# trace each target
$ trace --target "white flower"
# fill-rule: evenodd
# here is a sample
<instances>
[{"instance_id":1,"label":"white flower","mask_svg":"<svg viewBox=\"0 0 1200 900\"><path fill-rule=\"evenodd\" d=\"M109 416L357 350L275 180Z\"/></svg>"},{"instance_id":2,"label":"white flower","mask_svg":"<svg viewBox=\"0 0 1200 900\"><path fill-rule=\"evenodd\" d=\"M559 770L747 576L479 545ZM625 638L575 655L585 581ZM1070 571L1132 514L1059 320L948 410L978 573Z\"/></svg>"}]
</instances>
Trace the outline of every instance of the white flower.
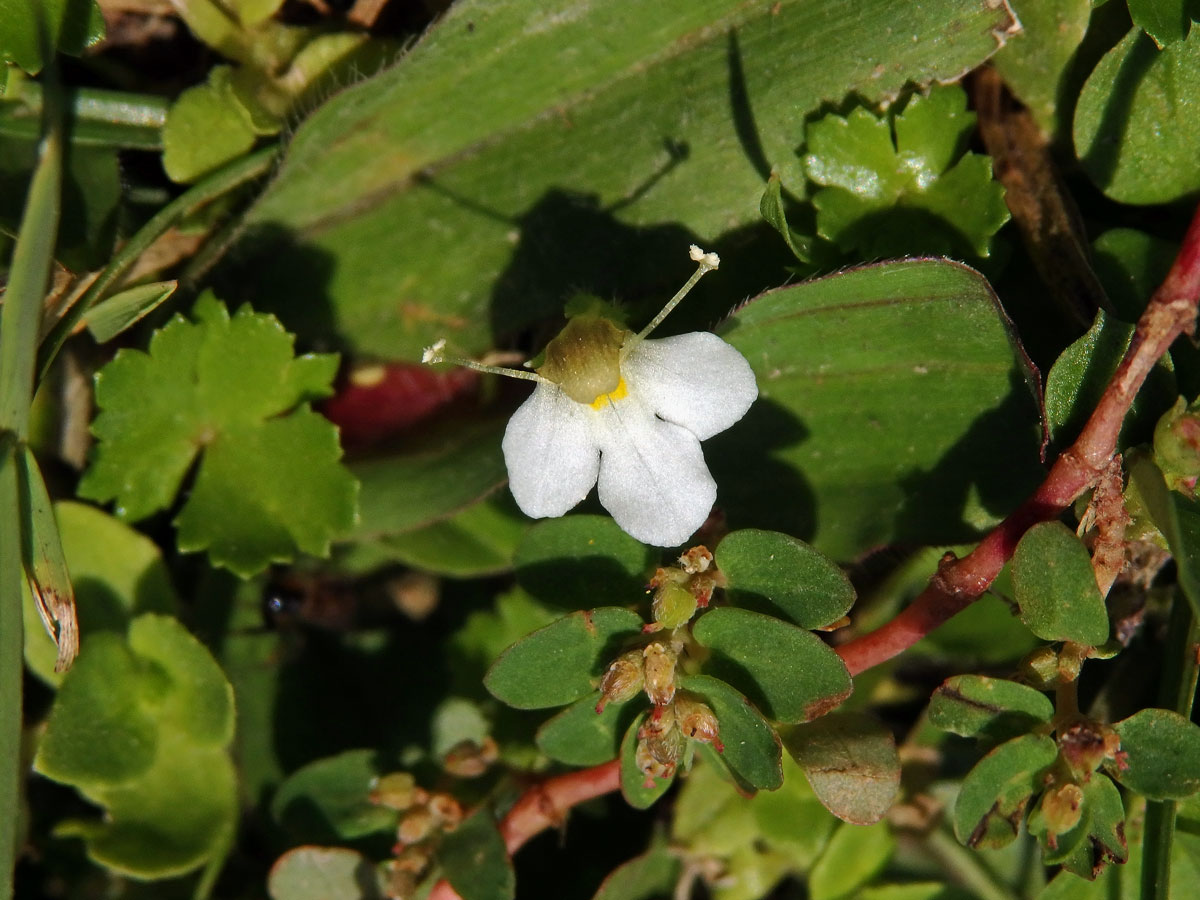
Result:
<instances>
[{"instance_id":1,"label":"white flower","mask_svg":"<svg viewBox=\"0 0 1200 900\"><path fill-rule=\"evenodd\" d=\"M752 368L736 349L711 333L693 333L657 340L644 339L703 273L717 267L717 257L692 248L692 258L701 264L698 272L646 329L636 336L596 316L575 316L546 349L546 360L537 373L506 372L538 381L533 393L511 418L502 443L512 494L522 511L534 518L562 515L583 500L597 482L600 501L623 530L644 543L661 546L681 545L704 523L716 499L716 486L704 460L699 442L721 432L742 418L758 395ZM431 357L441 359L439 346Z\"/></svg>"}]
</instances>

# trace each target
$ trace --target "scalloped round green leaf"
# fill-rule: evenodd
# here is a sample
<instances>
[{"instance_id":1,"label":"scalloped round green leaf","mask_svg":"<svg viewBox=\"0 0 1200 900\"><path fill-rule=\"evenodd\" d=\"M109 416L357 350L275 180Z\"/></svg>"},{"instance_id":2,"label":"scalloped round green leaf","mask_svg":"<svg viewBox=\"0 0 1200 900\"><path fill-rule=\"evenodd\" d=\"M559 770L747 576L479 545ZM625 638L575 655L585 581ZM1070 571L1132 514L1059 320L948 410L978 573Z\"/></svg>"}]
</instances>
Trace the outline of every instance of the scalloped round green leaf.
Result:
<instances>
[{"instance_id":1,"label":"scalloped round green leaf","mask_svg":"<svg viewBox=\"0 0 1200 900\"><path fill-rule=\"evenodd\" d=\"M933 693L928 709L930 723L943 730L967 737L982 736L999 742L1028 732L1038 725L1049 721L1054 712L1053 704L1045 694L1031 687L1008 680L975 675L963 675L949 678Z\"/></svg>"},{"instance_id":2,"label":"scalloped round green leaf","mask_svg":"<svg viewBox=\"0 0 1200 900\"><path fill-rule=\"evenodd\" d=\"M1200 189L1200 160L1194 151L1200 140L1200 123L1186 99L1200 94L1200 36L1193 30L1187 38L1158 50L1151 38L1136 26L1096 65L1080 93L1074 120L1075 151L1085 172L1106 195L1119 202L1135 204L1169 203Z\"/></svg>"},{"instance_id":3,"label":"scalloped round green leaf","mask_svg":"<svg viewBox=\"0 0 1200 900\"><path fill-rule=\"evenodd\" d=\"M1042 479L1035 425L1038 419L1022 352L986 279L967 267L942 260L912 260L867 266L769 292L745 304L718 330L751 363L761 397L739 425L705 443L705 452L721 491L721 504L733 529L750 523L796 535L836 560L852 559L874 547L890 543L953 544L972 539L1006 513ZM915 415L913 397L922 401Z\"/></svg>"},{"instance_id":4,"label":"scalloped round green leaf","mask_svg":"<svg viewBox=\"0 0 1200 900\"><path fill-rule=\"evenodd\" d=\"M1107 642L1110 630L1106 606L1098 587L1088 551L1074 532L1059 522L1044 522L1031 527L1022 538L1012 559L1012 580L1021 618L1035 635L1047 641L1071 641L1095 647Z\"/></svg>"},{"instance_id":5,"label":"scalloped round green leaf","mask_svg":"<svg viewBox=\"0 0 1200 900\"><path fill-rule=\"evenodd\" d=\"M853 690L852 680L841 658L815 634L767 615L731 607L723 607L707 611L694 625L692 633L697 641L714 651L715 656L706 662L706 669L740 686L771 717L784 723L807 721L824 714L844 701Z\"/></svg>"},{"instance_id":6,"label":"scalloped round green leaf","mask_svg":"<svg viewBox=\"0 0 1200 900\"><path fill-rule=\"evenodd\" d=\"M384 894L374 865L359 852L343 847L300 846L290 849L275 862L268 877L267 890L272 900L382 900Z\"/></svg>"},{"instance_id":7,"label":"scalloped round green leaf","mask_svg":"<svg viewBox=\"0 0 1200 900\"><path fill-rule=\"evenodd\" d=\"M608 663L619 654L625 642L641 634L643 620L635 613L615 606L570 614L527 636L511 646L495 662L484 677L484 684L494 696L511 706L523 709L547 708L571 703L592 692Z\"/></svg>"},{"instance_id":8,"label":"scalloped round green leaf","mask_svg":"<svg viewBox=\"0 0 1200 900\"><path fill-rule=\"evenodd\" d=\"M607 515L570 515L540 521L529 530L517 548L514 559L518 583L538 599L556 606L571 608L591 608L598 598L597 585L603 585L603 599L610 602L635 604L644 598L647 580L655 558L654 551L628 535Z\"/></svg>"},{"instance_id":9,"label":"scalloped round green leaf","mask_svg":"<svg viewBox=\"0 0 1200 900\"><path fill-rule=\"evenodd\" d=\"M755 788L775 791L782 783L782 743L774 730L745 697L725 682L711 676L695 675L679 678L681 687L704 698L717 717L719 725L719 736L724 746L720 757L734 773Z\"/></svg>"},{"instance_id":10,"label":"scalloped round green leaf","mask_svg":"<svg viewBox=\"0 0 1200 900\"><path fill-rule=\"evenodd\" d=\"M71 501L59 501L53 505L65 556L71 576L82 639L104 631L124 633L131 617L144 612L174 612L178 601L160 550L149 538L96 507ZM54 672L57 649L42 625L30 593L26 589L24 623L26 664L41 680L57 686L66 674Z\"/></svg>"},{"instance_id":11,"label":"scalloped round green leaf","mask_svg":"<svg viewBox=\"0 0 1200 900\"><path fill-rule=\"evenodd\" d=\"M535 743L542 752L553 759L570 765L589 766L598 765L615 758L619 752L623 720L628 718L629 705L609 702L600 714L594 710L602 695L598 691L579 700L544 723L535 734Z\"/></svg>"},{"instance_id":12,"label":"scalloped round green leaf","mask_svg":"<svg viewBox=\"0 0 1200 900\"><path fill-rule=\"evenodd\" d=\"M1009 843L1016 837L1031 796L1043 788L1042 776L1058 757L1057 743L1046 735L1025 734L998 746L981 759L964 778L954 809L954 830L960 842L976 848L997 848Z\"/></svg>"},{"instance_id":13,"label":"scalloped round green leaf","mask_svg":"<svg viewBox=\"0 0 1200 900\"><path fill-rule=\"evenodd\" d=\"M51 712L46 731L39 744L35 769L50 778L82 787L95 787L119 784L144 773L153 764L158 739L156 723L151 711L145 709L145 673L121 636L104 631L89 637L73 666L65 675Z\"/></svg>"},{"instance_id":14,"label":"scalloped round green leaf","mask_svg":"<svg viewBox=\"0 0 1200 900\"><path fill-rule=\"evenodd\" d=\"M1163 709L1144 709L1112 726L1121 738L1121 750L1128 755L1128 768L1110 764L1108 771L1126 787L1155 800L1184 799L1200 791L1200 727L1174 711Z\"/></svg>"},{"instance_id":15,"label":"scalloped round green leaf","mask_svg":"<svg viewBox=\"0 0 1200 900\"><path fill-rule=\"evenodd\" d=\"M515 893L515 877L511 861L490 809L485 806L466 819L455 829L447 834L439 848L437 858L443 874L462 900L511 900Z\"/></svg>"},{"instance_id":16,"label":"scalloped round green leaf","mask_svg":"<svg viewBox=\"0 0 1200 900\"><path fill-rule=\"evenodd\" d=\"M755 529L744 529L728 534L714 552L717 566L728 580L727 594L734 605L784 618L805 629L825 627L846 615L856 599L856 594L844 572L831 560L809 545L782 533Z\"/></svg>"},{"instance_id":17,"label":"scalloped round green leaf","mask_svg":"<svg viewBox=\"0 0 1200 900\"><path fill-rule=\"evenodd\" d=\"M646 777L639 768L636 761L637 733L647 718L648 712L642 712L633 721L626 730L622 739L620 749L620 784L622 794L627 802L636 809L647 809L663 795L675 781L676 773L672 773L669 777L654 779L652 786L646 787Z\"/></svg>"},{"instance_id":18,"label":"scalloped round green leaf","mask_svg":"<svg viewBox=\"0 0 1200 900\"><path fill-rule=\"evenodd\" d=\"M858 825L869 825L881 820L891 807L898 793L900 784L900 764L893 735L871 716L861 713L845 713L837 712L811 723L797 727L787 737L786 746L803 770L816 796L827 809L840 819Z\"/></svg>"},{"instance_id":19,"label":"scalloped round green leaf","mask_svg":"<svg viewBox=\"0 0 1200 900\"><path fill-rule=\"evenodd\" d=\"M235 829L237 811L236 778L228 750L234 727L233 690L209 652L174 618L147 613L131 622L127 645L117 634L101 633L90 639L60 687L34 766L47 777L72 785L104 811L103 819L60 823L55 832L84 838L91 859L117 872L140 878L160 878L182 874L225 852Z\"/></svg>"},{"instance_id":20,"label":"scalloped round green leaf","mask_svg":"<svg viewBox=\"0 0 1200 900\"><path fill-rule=\"evenodd\" d=\"M886 822L864 827L847 824L840 825L834 833L825 852L814 866L809 879L809 896L814 900L838 900L851 897L882 870L895 849L895 842Z\"/></svg>"},{"instance_id":21,"label":"scalloped round green leaf","mask_svg":"<svg viewBox=\"0 0 1200 900\"><path fill-rule=\"evenodd\" d=\"M360 749L347 751L309 763L288 776L275 792L270 805L272 819L296 842L344 841L395 828L398 816L394 810L369 802L372 781L382 773L374 750Z\"/></svg>"}]
</instances>

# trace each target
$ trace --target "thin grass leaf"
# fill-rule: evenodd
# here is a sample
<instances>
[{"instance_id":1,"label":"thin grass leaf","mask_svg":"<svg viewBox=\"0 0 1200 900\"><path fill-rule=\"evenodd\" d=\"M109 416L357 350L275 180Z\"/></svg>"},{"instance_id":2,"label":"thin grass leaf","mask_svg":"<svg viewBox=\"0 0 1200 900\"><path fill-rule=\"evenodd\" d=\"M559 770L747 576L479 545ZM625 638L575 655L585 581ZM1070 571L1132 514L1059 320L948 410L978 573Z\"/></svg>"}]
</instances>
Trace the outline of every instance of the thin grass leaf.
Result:
<instances>
[{"instance_id":1,"label":"thin grass leaf","mask_svg":"<svg viewBox=\"0 0 1200 900\"><path fill-rule=\"evenodd\" d=\"M97 342L104 343L126 330L156 308L173 294L178 286L178 281L170 280L138 285L120 292L94 305L87 313L86 322L88 330Z\"/></svg>"}]
</instances>

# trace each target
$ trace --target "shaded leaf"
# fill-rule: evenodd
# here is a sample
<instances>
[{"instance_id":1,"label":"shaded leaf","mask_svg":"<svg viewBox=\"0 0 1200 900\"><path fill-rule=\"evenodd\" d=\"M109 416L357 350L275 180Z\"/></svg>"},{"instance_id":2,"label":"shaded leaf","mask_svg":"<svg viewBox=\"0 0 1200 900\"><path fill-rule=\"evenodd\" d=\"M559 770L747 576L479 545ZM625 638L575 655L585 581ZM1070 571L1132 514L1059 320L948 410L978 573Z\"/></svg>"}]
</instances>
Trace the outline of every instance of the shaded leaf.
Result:
<instances>
[{"instance_id":1,"label":"shaded leaf","mask_svg":"<svg viewBox=\"0 0 1200 900\"><path fill-rule=\"evenodd\" d=\"M185 90L170 108L162 131L164 168L172 180L181 183L193 182L249 151L258 139L250 111L242 104L231 83L232 67L221 65L210 70L207 82Z\"/></svg>"},{"instance_id":2,"label":"shaded leaf","mask_svg":"<svg viewBox=\"0 0 1200 900\"><path fill-rule=\"evenodd\" d=\"M368 799L373 780L382 773L374 750L348 751L309 763L291 774L276 790L270 805L272 818L295 840L303 842L351 840L370 834L395 828L397 816L394 810L373 804Z\"/></svg>"},{"instance_id":3,"label":"shaded leaf","mask_svg":"<svg viewBox=\"0 0 1200 900\"><path fill-rule=\"evenodd\" d=\"M54 507L64 552L75 589L76 603L82 638L101 632L125 633L131 619L144 612L173 613L178 601L160 550L153 541L101 510L89 505L61 500ZM55 649L34 611L32 597L26 592L25 637L25 660L30 670L48 684L58 685L64 674L54 672Z\"/></svg>"},{"instance_id":4,"label":"shaded leaf","mask_svg":"<svg viewBox=\"0 0 1200 900\"><path fill-rule=\"evenodd\" d=\"M653 897L670 896L680 876L681 862L678 856L670 851L665 843L655 842L648 851L619 866L607 876L592 900L646 900Z\"/></svg>"},{"instance_id":5,"label":"shaded leaf","mask_svg":"<svg viewBox=\"0 0 1200 900\"><path fill-rule=\"evenodd\" d=\"M595 711L601 696L600 691L579 700L544 723L536 732L535 741L539 749L551 758L570 765L591 766L607 762L617 756L623 731L620 726L627 717L625 704L609 702L600 714Z\"/></svg>"},{"instance_id":6,"label":"shaded leaf","mask_svg":"<svg viewBox=\"0 0 1200 900\"><path fill-rule=\"evenodd\" d=\"M966 737L978 736L1001 741L1026 733L1038 725L1049 721L1055 710L1047 696L1031 687L1008 680L974 675L964 675L949 678L932 695L928 713L931 724L946 731Z\"/></svg>"},{"instance_id":7,"label":"shaded leaf","mask_svg":"<svg viewBox=\"0 0 1200 900\"><path fill-rule=\"evenodd\" d=\"M696 675L679 678L680 686L703 697L713 710L719 722L720 739L725 745L720 757L732 771L754 787L765 790L775 790L782 784L781 755L781 743L776 733L744 696L722 681L709 676Z\"/></svg>"},{"instance_id":8,"label":"shaded leaf","mask_svg":"<svg viewBox=\"0 0 1200 900\"><path fill-rule=\"evenodd\" d=\"M1127 349L1134 332L1133 326L1107 316L1100 310L1092 327L1065 350L1055 362L1047 378L1045 404L1048 426L1055 441L1064 446L1074 440L1094 409ZM1122 427L1120 445L1149 438L1162 407L1169 404L1177 394L1173 375L1164 364L1154 366Z\"/></svg>"},{"instance_id":9,"label":"shaded leaf","mask_svg":"<svg viewBox=\"0 0 1200 900\"><path fill-rule=\"evenodd\" d=\"M1101 775L1094 775L1083 787L1085 806L1088 812L1088 825L1086 837L1061 863L1066 870L1089 880L1095 879L1109 864L1123 865L1128 859L1127 843L1124 832L1125 826L1125 812L1120 793L1111 780Z\"/></svg>"},{"instance_id":10,"label":"shaded leaf","mask_svg":"<svg viewBox=\"0 0 1200 900\"><path fill-rule=\"evenodd\" d=\"M515 876L504 842L489 809L484 807L473 814L445 836L438 853L438 859L445 877L463 900L510 900L515 894Z\"/></svg>"},{"instance_id":11,"label":"shaded leaf","mask_svg":"<svg viewBox=\"0 0 1200 900\"><path fill-rule=\"evenodd\" d=\"M718 546L715 556L718 567L728 580L728 596L734 605L785 618L804 629L825 627L843 617L855 602L855 591L843 571L828 558L803 542L782 533L744 528L727 535Z\"/></svg>"},{"instance_id":12,"label":"shaded leaf","mask_svg":"<svg viewBox=\"0 0 1200 900\"><path fill-rule=\"evenodd\" d=\"M607 664L621 652L623 643L641 634L642 619L630 611L613 606L570 614L525 637L507 649L488 670L483 683L491 693L509 705L524 709L546 708L567 704L591 693Z\"/></svg>"},{"instance_id":13,"label":"shaded leaf","mask_svg":"<svg viewBox=\"0 0 1200 900\"><path fill-rule=\"evenodd\" d=\"M954 832L961 842L975 848L1002 847L1015 839L1031 796L1043 788L1042 775L1057 759L1058 749L1054 740L1044 735L1027 734L1000 745L983 757L964 779L954 810Z\"/></svg>"},{"instance_id":14,"label":"shaded leaf","mask_svg":"<svg viewBox=\"0 0 1200 900\"><path fill-rule=\"evenodd\" d=\"M782 193L782 183L777 173L772 171L760 201L759 212L763 219L780 234L795 257L802 263L812 262L811 241L793 230L788 223Z\"/></svg>"},{"instance_id":15,"label":"shaded leaf","mask_svg":"<svg viewBox=\"0 0 1200 900\"><path fill-rule=\"evenodd\" d=\"M756 374L761 398L737 427L709 441L705 450L721 489L721 503L733 528L749 521L800 536L834 559L849 559L879 545L900 541L951 545L984 528L1041 480L1035 427L1037 413L1024 379L1023 357L985 279L964 266L943 261L920 260L865 267L764 294L741 308L720 331L747 358Z\"/></svg>"},{"instance_id":16,"label":"shaded leaf","mask_svg":"<svg viewBox=\"0 0 1200 900\"><path fill-rule=\"evenodd\" d=\"M231 277L264 308L290 312L289 327L326 338L331 319L347 348L383 358L418 359L422 348L445 336L456 351L471 355L561 309L565 294L582 287L602 296L643 297L669 276L652 247L686 246L690 235L717 235L755 224L762 181L773 164L788 184L801 184L795 130L807 112L855 91L874 103L909 85L951 80L991 55L1015 23L1008 9L971 0L935 0L905 9L904 28L873 28L869 51L863 46L861 22L887 19L888 2L784 0L779 7L724 0L646 4L627 1L580 7L561 0L477 0L454 5L398 65L333 97L303 123L289 144L289 158L253 211ZM296 310L290 299L313 283L315 265L330 307ZM747 164L744 111L752 111L753 135L764 164ZM746 102L728 103L731 79L747 96Z\"/></svg>"},{"instance_id":17,"label":"shaded leaf","mask_svg":"<svg viewBox=\"0 0 1200 900\"><path fill-rule=\"evenodd\" d=\"M1049 641L1072 641L1090 646L1098 646L1108 641L1109 627L1107 611L1098 587L1087 550L1071 530L1059 522L1046 522L1035 525L1026 532L1018 545L1012 561L1012 575L1016 599L1022 619L1037 636Z\"/></svg>"},{"instance_id":18,"label":"shaded leaf","mask_svg":"<svg viewBox=\"0 0 1200 900\"><path fill-rule=\"evenodd\" d=\"M541 521L531 527L517 549L514 560L518 582L535 597L553 605L570 608L589 608L599 601L634 604L644 599L648 577L655 555L652 550L628 535L607 515L569 515ZM602 584L603 597L597 592Z\"/></svg>"},{"instance_id":19,"label":"shaded leaf","mask_svg":"<svg viewBox=\"0 0 1200 900\"><path fill-rule=\"evenodd\" d=\"M787 736L786 747L800 765L822 804L839 818L856 825L867 825L880 821L890 808L898 793L900 784L900 764L893 735L868 714L839 712L795 729Z\"/></svg>"},{"instance_id":20,"label":"shaded leaf","mask_svg":"<svg viewBox=\"0 0 1200 900\"><path fill-rule=\"evenodd\" d=\"M101 41L105 35L105 23L98 3L94 0L81 3L68 0L41 0L37 3L30 3L25 0L0 0L0 22L5 23L0 33L0 60L14 63L31 74L36 74L44 65L41 28L46 28L45 38L48 44L63 53L77 57L87 48Z\"/></svg>"},{"instance_id":21,"label":"shaded leaf","mask_svg":"<svg viewBox=\"0 0 1200 900\"><path fill-rule=\"evenodd\" d=\"M707 669L737 682L757 700L761 700L764 712L782 723L806 721L826 713L850 695L853 686L848 671L838 655L816 635L769 616L731 607L723 607L704 613L691 630L695 639L715 652L716 656L705 664Z\"/></svg>"},{"instance_id":22,"label":"shaded leaf","mask_svg":"<svg viewBox=\"0 0 1200 900\"><path fill-rule=\"evenodd\" d=\"M1124 786L1155 800L1187 798L1200 790L1200 727L1177 713L1167 709L1144 709L1112 726L1121 739L1121 751L1127 755L1128 768L1118 765L1110 765L1107 771Z\"/></svg>"},{"instance_id":23,"label":"shaded leaf","mask_svg":"<svg viewBox=\"0 0 1200 900\"><path fill-rule=\"evenodd\" d=\"M103 820L61 822L56 833L83 837L90 857L107 868L139 878L160 878L185 873L223 853L232 837L237 812L235 774L227 750L234 730L233 691L208 651L173 618L145 614L130 623L128 643L112 632L93 635L60 687L34 766L45 776L72 785L106 812Z\"/></svg>"},{"instance_id":24,"label":"shaded leaf","mask_svg":"<svg viewBox=\"0 0 1200 900\"><path fill-rule=\"evenodd\" d=\"M809 889L812 900L832 900L852 896L881 870L891 856L895 846L889 827L886 823L863 827L846 824L839 825L824 853L813 868L809 881Z\"/></svg>"},{"instance_id":25,"label":"shaded leaf","mask_svg":"<svg viewBox=\"0 0 1200 900\"><path fill-rule=\"evenodd\" d=\"M1193 150L1200 136L1200 122L1178 98L1192 96L1200 89L1200 38L1194 33L1161 49L1137 26L1095 66L1079 97L1074 119L1074 144L1082 167L1096 185L1113 199L1124 203L1147 204L1171 202L1200 189L1200 162Z\"/></svg>"},{"instance_id":26,"label":"shaded leaf","mask_svg":"<svg viewBox=\"0 0 1200 900\"><path fill-rule=\"evenodd\" d=\"M1129 11L1134 24L1145 30L1160 49L1173 42L1182 41L1188 35L1192 22L1192 14L1197 11L1192 0L1128 0Z\"/></svg>"}]
</instances>

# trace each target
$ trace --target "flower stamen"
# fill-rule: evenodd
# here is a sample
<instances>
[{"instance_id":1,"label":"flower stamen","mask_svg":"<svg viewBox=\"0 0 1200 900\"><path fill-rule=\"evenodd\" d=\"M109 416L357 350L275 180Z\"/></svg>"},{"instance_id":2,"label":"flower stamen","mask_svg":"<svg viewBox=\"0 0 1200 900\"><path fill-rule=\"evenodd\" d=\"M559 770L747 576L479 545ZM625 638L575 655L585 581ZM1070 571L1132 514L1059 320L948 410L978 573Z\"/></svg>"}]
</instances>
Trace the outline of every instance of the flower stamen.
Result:
<instances>
[{"instance_id":1,"label":"flower stamen","mask_svg":"<svg viewBox=\"0 0 1200 900\"><path fill-rule=\"evenodd\" d=\"M720 261L718 254L704 251L695 244L689 246L689 257L698 264L697 270L646 327L636 335L626 340L621 352L622 357L653 331L682 300L705 274L718 268Z\"/></svg>"},{"instance_id":2,"label":"flower stamen","mask_svg":"<svg viewBox=\"0 0 1200 900\"><path fill-rule=\"evenodd\" d=\"M483 373L501 375L518 379L542 382L547 380L534 372L524 371L505 367L489 365L465 358L455 357L449 357L444 354L446 340L443 338L423 350L422 364L432 365L444 362L472 369Z\"/></svg>"}]
</instances>

